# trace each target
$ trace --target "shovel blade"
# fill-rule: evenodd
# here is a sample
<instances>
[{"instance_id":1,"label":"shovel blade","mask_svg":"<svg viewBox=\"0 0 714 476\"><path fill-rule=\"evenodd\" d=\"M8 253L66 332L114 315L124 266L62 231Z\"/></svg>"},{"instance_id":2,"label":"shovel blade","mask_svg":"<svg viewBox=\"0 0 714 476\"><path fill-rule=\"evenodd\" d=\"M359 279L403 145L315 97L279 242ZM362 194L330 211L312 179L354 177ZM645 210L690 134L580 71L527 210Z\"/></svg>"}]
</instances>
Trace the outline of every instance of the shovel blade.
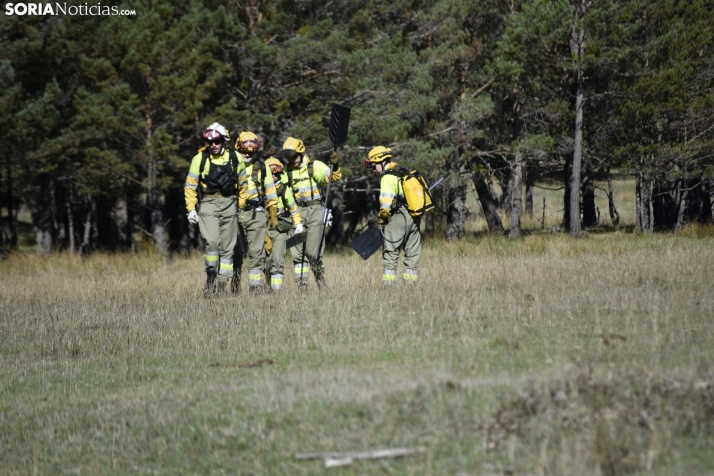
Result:
<instances>
[{"instance_id":1,"label":"shovel blade","mask_svg":"<svg viewBox=\"0 0 714 476\"><path fill-rule=\"evenodd\" d=\"M294 235L286 241L286 248L288 249L297 245L301 244L305 242L307 238L307 233L299 233L301 234L296 234Z\"/></svg>"},{"instance_id":2,"label":"shovel blade","mask_svg":"<svg viewBox=\"0 0 714 476\"><path fill-rule=\"evenodd\" d=\"M366 260L374 254L382 245L382 235L380 229L376 228L372 228L367 230L359 236L352 242L351 247L357 252L359 256Z\"/></svg>"}]
</instances>

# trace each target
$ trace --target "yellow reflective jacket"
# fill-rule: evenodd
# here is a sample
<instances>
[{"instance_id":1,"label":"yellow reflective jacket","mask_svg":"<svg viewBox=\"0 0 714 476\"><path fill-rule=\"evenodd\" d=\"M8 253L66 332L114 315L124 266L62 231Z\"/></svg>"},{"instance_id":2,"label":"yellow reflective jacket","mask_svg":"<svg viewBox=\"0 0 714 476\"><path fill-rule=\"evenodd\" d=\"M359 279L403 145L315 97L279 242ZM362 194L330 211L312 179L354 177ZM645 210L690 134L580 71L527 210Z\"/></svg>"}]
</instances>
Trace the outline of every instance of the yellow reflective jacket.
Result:
<instances>
[{"instance_id":1,"label":"yellow reflective jacket","mask_svg":"<svg viewBox=\"0 0 714 476\"><path fill-rule=\"evenodd\" d=\"M380 184L380 193L379 197L380 209L391 209L396 198L404 196L400 177L392 174L384 174L381 179ZM398 166L393 162L386 165L385 172Z\"/></svg>"},{"instance_id":2,"label":"yellow reflective jacket","mask_svg":"<svg viewBox=\"0 0 714 476\"><path fill-rule=\"evenodd\" d=\"M291 189L281 182L281 183L276 184L276 191L279 197L278 204L278 211L280 215L286 210L288 210L292 218L295 225L300 224L302 221L301 216Z\"/></svg>"},{"instance_id":3,"label":"yellow reflective jacket","mask_svg":"<svg viewBox=\"0 0 714 476\"><path fill-rule=\"evenodd\" d=\"M192 158L191 163L185 184L184 191L186 205L187 211L195 210L198 200L197 190L200 182L199 175L204 149L200 149L196 155ZM230 159L230 153L227 147L223 154L219 156L210 155L206 161L200 178L205 179L210 170L210 165L213 164L220 166L226 164ZM241 170L245 169L245 164L241 155L236 152L238 163L238 175L240 176ZM200 185L203 191L206 192L206 185L203 181Z\"/></svg>"},{"instance_id":4,"label":"yellow reflective jacket","mask_svg":"<svg viewBox=\"0 0 714 476\"><path fill-rule=\"evenodd\" d=\"M292 189L295 200L299 203L302 202L321 200L321 195L319 185L325 185L329 182L335 182L339 181L341 177L341 173L340 169L334 170L331 176L329 167L320 161L310 159L306 154L305 157L305 163L298 169L291 170L286 169L282 175L281 181ZM312 178L310 175L310 169L312 169Z\"/></svg>"},{"instance_id":5,"label":"yellow reflective jacket","mask_svg":"<svg viewBox=\"0 0 714 476\"><path fill-rule=\"evenodd\" d=\"M260 201L259 205L267 209L278 205L278 198L272 176L268 168L268 174L265 173L265 167L263 162L259 162L261 167L254 167L258 162L254 161L240 170L238 178L238 186L239 190L238 205L240 209L243 209L249 201Z\"/></svg>"}]
</instances>

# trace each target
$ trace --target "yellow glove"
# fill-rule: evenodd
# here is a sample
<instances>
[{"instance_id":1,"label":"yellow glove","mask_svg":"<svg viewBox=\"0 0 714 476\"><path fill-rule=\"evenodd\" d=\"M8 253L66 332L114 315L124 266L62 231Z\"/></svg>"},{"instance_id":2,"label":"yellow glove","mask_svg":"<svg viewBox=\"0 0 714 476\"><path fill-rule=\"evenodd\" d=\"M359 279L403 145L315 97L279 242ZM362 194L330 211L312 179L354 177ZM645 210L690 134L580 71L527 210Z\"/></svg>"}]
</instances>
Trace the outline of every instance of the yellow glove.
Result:
<instances>
[{"instance_id":1,"label":"yellow glove","mask_svg":"<svg viewBox=\"0 0 714 476\"><path fill-rule=\"evenodd\" d=\"M268 229L273 230L278 226L278 211L276 206L272 206L268 208L269 217L268 222Z\"/></svg>"},{"instance_id":2,"label":"yellow glove","mask_svg":"<svg viewBox=\"0 0 714 476\"><path fill-rule=\"evenodd\" d=\"M378 222L380 226L382 226L386 225L389 221L390 216L391 212L390 209L386 208L380 208L378 215Z\"/></svg>"},{"instance_id":3,"label":"yellow glove","mask_svg":"<svg viewBox=\"0 0 714 476\"><path fill-rule=\"evenodd\" d=\"M271 254L273 246L273 242L271 238L266 234L264 247L266 255L268 256Z\"/></svg>"}]
</instances>

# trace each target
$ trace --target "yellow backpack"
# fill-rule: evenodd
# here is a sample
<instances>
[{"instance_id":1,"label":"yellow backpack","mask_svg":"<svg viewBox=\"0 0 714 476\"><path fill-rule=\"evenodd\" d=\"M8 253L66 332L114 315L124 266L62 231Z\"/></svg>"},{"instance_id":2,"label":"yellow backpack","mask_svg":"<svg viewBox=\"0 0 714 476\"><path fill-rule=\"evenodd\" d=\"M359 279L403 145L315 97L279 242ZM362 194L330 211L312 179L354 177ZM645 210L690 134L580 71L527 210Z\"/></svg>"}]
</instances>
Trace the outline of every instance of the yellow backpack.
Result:
<instances>
[{"instance_id":1,"label":"yellow backpack","mask_svg":"<svg viewBox=\"0 0 714 476\"><path fill-rule=\"evenodd\" d=\"M400 178L405 201L408 212L413 217L418 217L434 209L433 200L428 186L424 178L420 172L401 167L396 170L392 169L385 173L391 174Z\"/></svg>"}]
</instances>

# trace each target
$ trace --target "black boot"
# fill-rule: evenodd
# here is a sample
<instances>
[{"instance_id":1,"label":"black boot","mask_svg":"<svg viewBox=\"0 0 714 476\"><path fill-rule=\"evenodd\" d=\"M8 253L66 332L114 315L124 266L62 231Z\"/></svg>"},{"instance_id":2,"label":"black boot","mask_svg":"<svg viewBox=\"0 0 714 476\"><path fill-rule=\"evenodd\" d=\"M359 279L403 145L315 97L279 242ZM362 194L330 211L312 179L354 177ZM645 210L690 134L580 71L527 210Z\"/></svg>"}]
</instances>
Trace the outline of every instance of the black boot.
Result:
<instances>
[{"instance_id":1,"label":"black boot","mask_svg":"<svg viewBox=\"0 0 714 476\"><path fill-rule=\"evenodd\" d=\"M234 272L233 277L231 281L231 293L235 295L240 293L240 285L241 273L239 272Z\"/></svg>"},{"instance_id":2,"label":"black boot","mask_svg":"<svg viewBox=\"0 0 714 476\"><path fill-rule=\"evenodd\" d=\"M226 297L226 286L227 282L218 282L217 284L217 288L216 293L217 297L222 298Z\"/></svg>"},{"instance_id":3,"label":"black boot","mask_svg":"<svg viewBox=\"0 0 714 476\"><path fill-rule=\"evenodd\" d=\"M215 290L216 278L216 273L215 269L207 269L207 275L206 284L204 288L203 293L204 298L210 298L213 294Z\"/></svg>"}]
</instances>

